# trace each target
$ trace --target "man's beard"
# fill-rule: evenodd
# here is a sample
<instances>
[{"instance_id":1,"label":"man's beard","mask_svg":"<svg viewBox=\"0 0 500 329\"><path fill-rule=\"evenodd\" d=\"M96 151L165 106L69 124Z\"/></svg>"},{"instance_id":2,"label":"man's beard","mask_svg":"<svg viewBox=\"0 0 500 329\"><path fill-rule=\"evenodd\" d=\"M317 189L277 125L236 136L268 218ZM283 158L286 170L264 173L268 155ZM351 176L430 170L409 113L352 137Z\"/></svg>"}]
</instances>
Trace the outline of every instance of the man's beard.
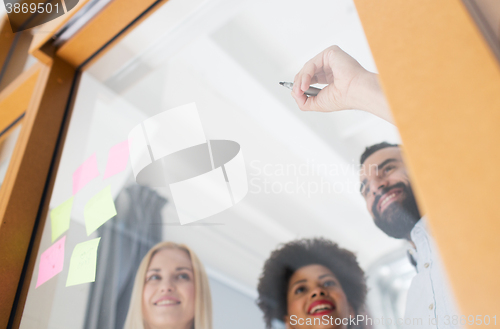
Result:
<instances>
[{"instance_id":1,"label":"man's beard","mask_svg":"<svg viewBox=\"0 0 500 329\"><path fill-rule=\"evenodd\" d=\"M400 182L383 190L381 194L375 198L372 208L372 212L374 216L374 222L380 229L388 235L394 238L401 239L403 238L410 239L410 233L416 223L421 217L413 192L410 186L405 185L404 183ZM380 198L394 188L401 188L403 191L404 198L401 203L397 201L392 202L383 212L382 214L379 213L377 207Z\"/></svg>"}]
</instances>

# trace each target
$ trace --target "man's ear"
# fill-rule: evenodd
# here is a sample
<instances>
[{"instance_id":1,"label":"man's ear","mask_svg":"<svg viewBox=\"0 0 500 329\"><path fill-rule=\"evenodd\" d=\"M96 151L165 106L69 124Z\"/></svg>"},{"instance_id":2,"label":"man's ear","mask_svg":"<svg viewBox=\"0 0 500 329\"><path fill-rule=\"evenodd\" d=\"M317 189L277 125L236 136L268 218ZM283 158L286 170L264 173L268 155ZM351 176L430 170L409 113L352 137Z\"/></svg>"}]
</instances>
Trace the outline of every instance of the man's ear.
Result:
<instances>
[{"instance_id":1,"label":"man's ear","mask_svg":"<svg viewBox=\"0 0 500 329\"><path fill-rule=\"evenodd\" d=\"M290 323L290 319L288 315L286 315L285 317L284 315L283 321L284 319L285 327L287 329L293 329L293 328Z\"/></svg>"}]
</instances>

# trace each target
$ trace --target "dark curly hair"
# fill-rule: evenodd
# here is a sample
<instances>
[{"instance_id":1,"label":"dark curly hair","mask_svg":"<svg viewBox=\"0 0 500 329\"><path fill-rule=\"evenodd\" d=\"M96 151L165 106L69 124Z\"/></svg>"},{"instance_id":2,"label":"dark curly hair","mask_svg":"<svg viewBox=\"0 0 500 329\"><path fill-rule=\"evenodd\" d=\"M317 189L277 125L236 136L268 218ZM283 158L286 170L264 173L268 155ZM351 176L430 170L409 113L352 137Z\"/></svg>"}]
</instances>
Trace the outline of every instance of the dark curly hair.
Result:
<instances>
[{"instance_id":1,"label":"dark curly hair","mask_svg":"<svg viewBox=\"0 0 500 329\"><path fill-rule=\"evenodd\" d=\"M384 148L391 147L398 147L401 145L397 144L391 144L387 142L380 142L382 143L375 144L365 148L365 150L363 153L360 158L360 165L364 165L363 164L368 157L377 151Z\"/></svg>"},{"instance_id":2,"label":"dark curly hair","mask_svg":"<svg viewBox=\"0 0 500 329\"><path fill-rule=\"evenodd\" d=\"M277 319L282 321L287 314L287 293L289 281L294 272L302 267L315 264L323 265L331 271L339 281L341 285L349 303L357 314L363 309L367 290L363 271L360 267L354 254L348 250L340 248L335 242L322 238L304 239L292 241L273 251L265 263L258 285L258 296L257 304L263 312L267 329L272 328L272 320Z\"/></svg>"}]
</instances>

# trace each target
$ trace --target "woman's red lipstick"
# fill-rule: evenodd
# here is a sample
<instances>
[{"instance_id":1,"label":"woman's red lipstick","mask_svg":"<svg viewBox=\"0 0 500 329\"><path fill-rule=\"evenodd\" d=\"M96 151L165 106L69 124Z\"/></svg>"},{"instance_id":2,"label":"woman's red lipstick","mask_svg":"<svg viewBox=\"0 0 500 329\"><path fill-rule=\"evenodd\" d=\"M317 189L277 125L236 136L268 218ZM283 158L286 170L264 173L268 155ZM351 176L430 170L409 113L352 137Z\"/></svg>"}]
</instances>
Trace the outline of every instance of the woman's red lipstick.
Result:
<instances>
[{"instance_id":1,"label":"woman's red lipstick","mask_svg":"<svg viewBox=\"0 0 500 329\"><path fill-rule=\"evenodd\" d=\"M331 312L335 309L335 304L330 301L326 300L319 300L312 303L311 304L308 308L308 314L315 316L320 316L328 314ZM310 313L313 312L315 313Z\"/></svg>"}]
</instances>

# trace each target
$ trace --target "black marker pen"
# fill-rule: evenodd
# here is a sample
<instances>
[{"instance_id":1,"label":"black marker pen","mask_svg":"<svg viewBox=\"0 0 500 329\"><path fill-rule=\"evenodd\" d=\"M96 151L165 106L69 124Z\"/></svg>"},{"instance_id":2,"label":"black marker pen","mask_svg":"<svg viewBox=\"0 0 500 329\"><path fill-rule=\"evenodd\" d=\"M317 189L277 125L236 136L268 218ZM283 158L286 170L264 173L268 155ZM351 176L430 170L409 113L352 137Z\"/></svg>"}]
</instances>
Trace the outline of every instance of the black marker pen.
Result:
<instances>
[{"instance_id":1,"label":"black marker pen","mask_svg":"<svg viewBox=\"0 0 500 329\"><path fill-rule=\"evenodd\" d=\"M305 95L310 96L315 96L323 89L321 89L314 87L309 87L309 89L304 92ZM291 82L287 82L281 81L283 82L279 82L279 84L291 90L293 89L293 83Z\"/></svg>"}]
</instances>

